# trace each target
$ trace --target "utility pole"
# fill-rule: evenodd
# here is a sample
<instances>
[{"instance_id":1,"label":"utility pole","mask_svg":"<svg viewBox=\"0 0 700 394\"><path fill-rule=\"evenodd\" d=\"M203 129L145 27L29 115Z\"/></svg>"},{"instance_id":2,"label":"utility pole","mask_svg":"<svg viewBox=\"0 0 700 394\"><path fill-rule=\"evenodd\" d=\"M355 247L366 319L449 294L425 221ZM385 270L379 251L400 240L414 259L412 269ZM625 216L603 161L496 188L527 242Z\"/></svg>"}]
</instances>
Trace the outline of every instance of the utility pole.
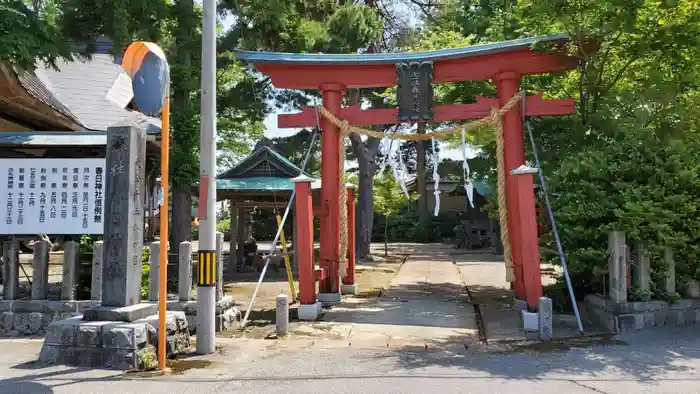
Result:
<instances>
[{"instance_id":1,"label":"utility pole","mask_svg":"<svg viewBox=\"0 0 700 394\"><path fill-rule=\"evenodd\" d=\"M212 354L215 350L215 298L217 274L215 250L216 204L216 82L216 0L203 0L202 61L201 96L200 174L199 214L200 222L200 229L197 277L197 317L196 350L197 354Z\"/></svg>"}]
</instances>

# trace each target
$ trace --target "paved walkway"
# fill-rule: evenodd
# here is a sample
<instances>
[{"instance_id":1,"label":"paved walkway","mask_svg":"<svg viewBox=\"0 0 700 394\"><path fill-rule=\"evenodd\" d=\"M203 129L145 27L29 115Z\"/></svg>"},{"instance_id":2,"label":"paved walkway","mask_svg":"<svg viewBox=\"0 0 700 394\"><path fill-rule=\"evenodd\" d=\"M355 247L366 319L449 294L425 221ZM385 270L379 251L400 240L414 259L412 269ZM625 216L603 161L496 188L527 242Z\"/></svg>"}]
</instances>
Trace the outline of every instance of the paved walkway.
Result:
<instances>
[{"instance_id":1,"label":"paved walkway","mask_svg":"<svg viewBox=\"0 0 700 394\"><path fill-rule=\"evenodd\" d=\"M514 295L505 279L506 275L505 263L500 255L465 254L455 257L455 261L465 284L469 289L472 296L472 301L479 304L486 331L488 341L509 340L522 340L527 338L525 334L521 329L520 312L512 309Z\"/></svg>"},{"instance_id":2,"label":"paved walkway","mask_svg":"<svg viewBox=\"0 0 700 394\"><path fill-rule=\"evenodd\" d=\"M379 344L400 346L467 346L474 342L478 330L472 306L469 302L459 271L444 246L432 245L424 245L413 252L400 269L388 288L380 298L373 299L346 297L341 305L326 312L323 320L348 329L348 338L355 346L361 344Z\"/></svg>"}]
</instances>

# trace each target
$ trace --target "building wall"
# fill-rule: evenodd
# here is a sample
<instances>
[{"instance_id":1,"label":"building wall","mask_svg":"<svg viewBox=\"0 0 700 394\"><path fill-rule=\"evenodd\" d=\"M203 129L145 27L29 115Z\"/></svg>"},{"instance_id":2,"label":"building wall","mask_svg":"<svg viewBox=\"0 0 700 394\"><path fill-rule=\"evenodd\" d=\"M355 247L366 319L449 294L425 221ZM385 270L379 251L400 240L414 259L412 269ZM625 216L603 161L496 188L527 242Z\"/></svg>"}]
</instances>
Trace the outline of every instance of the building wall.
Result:
<instances>
[{"instance_id":1,"label":"building wall","mask_svg":"<svg viewBox=\"0 0 700 394\"><path fill-rule=\"evenodd\" d=\"M470 206L466 195L449 195L449 193L454 190L456 186L454 183L440 184L440 214L444 214L453 213L458 214L467 212L470 217L482 219L488 219L488 215L482 212L481 208L485 203L487 199L474 191L474 209ZM429 181L427 185L428 205L428 210L432 212L435 205L434 184Z\"/></svg>"},{"instance_id":2,"label":"building wall","mask_svg":"<svg viewBox=\"0 0 700 394\"><path fill-rule=\"evenodd\" d=\"M30 129L25 127L18 124L2 118L1 116L0 119L0 132L26 132L33 131Z\"/></svg>"}]
</instances>

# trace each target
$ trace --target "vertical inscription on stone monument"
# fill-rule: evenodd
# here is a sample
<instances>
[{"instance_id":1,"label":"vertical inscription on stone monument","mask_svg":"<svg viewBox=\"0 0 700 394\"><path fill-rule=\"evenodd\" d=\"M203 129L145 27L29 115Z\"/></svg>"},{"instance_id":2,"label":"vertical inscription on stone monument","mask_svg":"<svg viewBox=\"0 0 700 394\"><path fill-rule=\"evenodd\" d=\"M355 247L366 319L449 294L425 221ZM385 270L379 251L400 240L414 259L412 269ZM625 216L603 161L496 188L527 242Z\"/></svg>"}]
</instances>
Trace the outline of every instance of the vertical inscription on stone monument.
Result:
<instances>
[{"instance_id":1,"label":"vertical inscription on stone monument","mask_svg":"<svg viewBox=\"0 0 700 394\"><path fill-rule=\"evenodd\" d=\"M104 252L102 290L102 305L118 307L128 306L140 302L140 290L141 254L143 246L143 202L141 197L144 187L145 135L141 129L129 127L108 128L107 151L105 172L104 193L105 206L104 213Z\"/></svg>"}]
</instances>

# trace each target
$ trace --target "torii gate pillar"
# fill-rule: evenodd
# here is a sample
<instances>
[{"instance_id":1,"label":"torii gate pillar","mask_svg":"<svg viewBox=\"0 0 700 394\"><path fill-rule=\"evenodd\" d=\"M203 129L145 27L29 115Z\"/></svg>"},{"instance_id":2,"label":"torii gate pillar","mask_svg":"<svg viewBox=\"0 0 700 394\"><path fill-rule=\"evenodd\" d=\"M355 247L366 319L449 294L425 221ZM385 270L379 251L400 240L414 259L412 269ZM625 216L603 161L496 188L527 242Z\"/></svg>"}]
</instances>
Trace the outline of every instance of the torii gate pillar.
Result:
<instances>
[{"instance_id":1,"label":"torii gate pillar","mask_svg":"<svg viewBox=\"0 0 700 394\"><path fill-rule=\"evenodd\" d=\"M340 175L340 157L341 141L339 128L332 122L324 117L321 117L320 122L322 133L321 199L320 263L321 268L327 271L327 276L319 282L319 300L325 303L340 302L340 274L339 270L340 236L340 187L345 185ZM344 86L337 84L324 84L319 87L323 95L323 106L330 112L335 115L339 114L341 107L341 100L345 90Z\"/></svg>"},{"instance_id":2,"label":"torii gate pillar","mask_svg":"<svg viewBox=\"0 0 700 394\"><path fill-rule=\"evenodd\" d=\"M523 279L523 230L519 224L519 211L524 210L535 210L535 206L521 206L518 196L516 179L509 172L525 163L525 155L522 119L522 103L520 103L503 115L504 149L504 163L506 175L506 198L508 210L508 224L512 253L512 259L514 266L516 279L513 285L516 295L521 299L526 299L526 291ZM504 72L494 76L493 81L497 88L497 98L500 107L504 106L520 89L521 76L514 72Z\"/></svg>"}]
</instances>

